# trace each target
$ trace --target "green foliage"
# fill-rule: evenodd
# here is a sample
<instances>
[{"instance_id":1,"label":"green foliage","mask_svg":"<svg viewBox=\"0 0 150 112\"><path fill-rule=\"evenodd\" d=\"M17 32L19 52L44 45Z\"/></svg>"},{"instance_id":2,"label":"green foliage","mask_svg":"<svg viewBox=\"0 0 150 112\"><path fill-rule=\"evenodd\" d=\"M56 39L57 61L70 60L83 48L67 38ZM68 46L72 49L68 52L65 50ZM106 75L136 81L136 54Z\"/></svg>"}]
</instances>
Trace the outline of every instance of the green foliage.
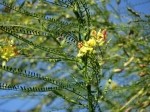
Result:
<instances>
[{"instance_id":1,"label":"green foliage","mask_svg":"<svg viewBox=\"0 0 150 112\"><path fill-rule=\"evenodd\" d=\"M106 111L117 112L137 110L141 112L145 112L150 110L149 102L150 80L149 76L150 74L150 34L149 30L150 26L150 16L142 14L136 11L131 7L126 7L128 17L132 19L129 21L122 22L122 17L117 9L113 6L109 0L100 0L99 2L92 0L56 0L52 1L42 0L23 0L21 3L16 0L1 0L0 29L0 87L1 91L7 90L8 94L0 98L16 98L23 97L24 99L30 96L39 98L40 95L42 97L38 105L26 111L34 111L32 112L45 111L42 108L47 105L47 111L52 111L65 110L69 112L76 111L102 112ZM91 38L91 32L93 29L97 31L100 29L107 29L107 38L103 44L98 46L93 46L94 51L92 53L88 52L82 56L78 57L80 50L79 43L82 45L87 44ZM56 106L52 107L51 104L56 100L61 100L57 98L64 99L62 107ZM116 0L117 5L121 4L122 0ZM120 22L116 23L112 20L113 17ZM16 91L19 93L9 94L10 91ZM112 11L108 10L107 6L111 7Z\"/></svg>"}]
</instances>

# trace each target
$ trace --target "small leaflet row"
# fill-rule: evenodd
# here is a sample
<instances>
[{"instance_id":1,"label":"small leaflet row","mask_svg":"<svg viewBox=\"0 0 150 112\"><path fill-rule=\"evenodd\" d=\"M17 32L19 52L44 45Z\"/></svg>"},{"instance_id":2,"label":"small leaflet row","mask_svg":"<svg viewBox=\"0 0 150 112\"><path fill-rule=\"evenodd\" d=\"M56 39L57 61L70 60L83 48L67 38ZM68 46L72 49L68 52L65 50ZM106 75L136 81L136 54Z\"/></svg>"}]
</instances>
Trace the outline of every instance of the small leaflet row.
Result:
<instances>
[{"instance_id":1,"label":"small leaflet row","mask_svg":"<svg viewBox=\"0 0 150 112\"><path fill-rule=\"evenodd\" d=\"M127 7L127 10L132 14L137 17L140 17L140 14L135 11L129 7Z\"/></svg>"},{"instance_id":2,"label":"small leaflet row","mask_svg":"<svg viewBox=\"0 0 150 112\"><path fill-rule=\"evenodd\" d=\"M45 15L40 15L36 13L31 13L21 8L21 9L18 7L13 6L10 4L9 4L3 0L1 2L0 0L0 4L1 4L13 10L22 14L26 14L24 15L34 17L36 18L46 20L50 22L50 21L53 22L57 23L58 24L68 25L72 25L72 23L64 22L63 21L59 22L53 18L46 18Z\"/></svg>"},{"instance_id":3,"label":"small leaflet row","mask_svg":"<svg viewBox=\"0 0 150 112\"><path fill-rule=\"evenodd\" d=\"M0 29L1 29L5 27L5 29L8 29L6 30L11 31L15 33L20 33L30 35L43 36L47 36L50 35L46 32L44 32L36 30L30 28L19 26L13 25L7 26L9 25L5 26L7 25L2 26L1 24Z\"/></svg>"},{"instance_id":4,"label":"small leaflet row","mask_svg":"<svg viewBox=\"0 0 150 112\"><path fill-rule=\"evenodd\" d=\"M59 53L61 52L54 49L46 48L39 45L35 44L32 42L16 34L11 31L12 30L7 29L7 27L3 26L1 26L0 29L11 35L20 40L30 45L35 47L36 48L40 49L49 53L51 53L62 56L66 57L65 53Z\"/></svg>"},{"instance_id":5,"label":"small leaflet row","mask_svg":"<svg viewBox=\"0 0 150 112\"><path fill-rule=\"evenodd\" d=\"M70 83L67 81L68 82L65 81L55 80L51 78L45 76L41 76L41 75L37 73L24 70L10 67L6 66L4 66L0 65L0 69L7 71L12 73L17 74L24 77L33 78L45 81L51 83L60 87L61 88L71 88L75 86L82 86L86 84L84 82L80 82Z\"/></svg>"},{"instance_id":6,"label":"small leaflet row","mask_svg":"<svg viewBox=\"0 0 150 112\"><path fill-rule=\"evenodd\" d=\"M44 92L56 90L65 89L61 86L57 87L30 87L18 85L7 84L5 83L0 83L0 89L7 90L14 90L19 91L32 92Z\"/></svg>"}]
</instances>

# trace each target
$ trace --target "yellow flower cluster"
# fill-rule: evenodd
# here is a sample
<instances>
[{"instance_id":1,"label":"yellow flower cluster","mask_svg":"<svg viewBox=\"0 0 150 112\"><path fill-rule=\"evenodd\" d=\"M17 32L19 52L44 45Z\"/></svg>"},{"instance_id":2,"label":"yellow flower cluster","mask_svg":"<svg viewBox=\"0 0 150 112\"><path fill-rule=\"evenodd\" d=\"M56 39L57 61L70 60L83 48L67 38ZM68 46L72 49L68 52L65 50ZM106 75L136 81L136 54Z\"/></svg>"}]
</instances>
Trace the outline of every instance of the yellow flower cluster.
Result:
<instances>
[{"instance_id":1,"label":"yellow flower cluster","mask_svg":"<svg viewBox=\"0 0 150 112\"><path fill-rule=\"evenodd\" d=\"M18 52L15 46L11 45L6 45L8 46L0 47L0 52L1 58L2 58L8 61L8 60L17 55L18 55Z\"/></svg>"},{"instance_id":2,"label":"yellow flower cluster","mask_svg":"<svg viewBox=\"0 0 150 112\"><path fill-rule=\"evenodd\" d=\"M96 30L92 30L90 34L90 39L87 41L82 42L84 43L80 42L78 43L79 53L78 52L77 57L81 57L88 53L90 54L93 53L94 49L94 48L96 45L101 46L105 43L106 39L106 29L102 30L103 31L99 30L97 33Z\"/></svg>"},{"instance_id":3,"label":"yellow flower cluster","mask_svg":"<svg viewBox=\"0 0 150 112\"><path fill-rule=\"evenodd\" d=\"M90 35L92 39L93 37L97 42L99 46L103 45L106 40L106 32L107 34L106 29L102 30L101 29L97 32L94 30L92 30Z\"/></svg>"}]
</instances>

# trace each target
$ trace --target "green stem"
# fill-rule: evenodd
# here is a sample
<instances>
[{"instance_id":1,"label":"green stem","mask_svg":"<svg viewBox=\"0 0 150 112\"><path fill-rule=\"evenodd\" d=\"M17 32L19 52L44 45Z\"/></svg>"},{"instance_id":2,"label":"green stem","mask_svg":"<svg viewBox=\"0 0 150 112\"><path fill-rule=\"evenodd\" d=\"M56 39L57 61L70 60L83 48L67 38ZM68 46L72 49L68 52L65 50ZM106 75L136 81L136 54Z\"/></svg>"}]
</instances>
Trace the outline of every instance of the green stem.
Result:
<instances>
[{"instance_id":1,"label":"green stem","mask_svg":"<svg viewBox=\"0 0 150 112\"><path fill-rule=\"evenodd\" d=\"M94 112L94 107L92 101L91 86L92 85L87 85L88 98L89 111L90 112Z\"/></svg>"},{"instance_id":2,"label":"green stem","mask_svg":"<svg viewBox=\"0 0 150 112\"><path fill-rule=\"evenodd\" d=\"M88 61L88 55L87 54L83 57L83 61L85 65L85 68L84 75L86 79L87 83L87 88L88 100L88 104L89 112L94 112L94 108L93 103L91 91L91 86L90 81L91 83L90 77L88 75L88 71L87 67Z\"/></svg>"}]
</instances>

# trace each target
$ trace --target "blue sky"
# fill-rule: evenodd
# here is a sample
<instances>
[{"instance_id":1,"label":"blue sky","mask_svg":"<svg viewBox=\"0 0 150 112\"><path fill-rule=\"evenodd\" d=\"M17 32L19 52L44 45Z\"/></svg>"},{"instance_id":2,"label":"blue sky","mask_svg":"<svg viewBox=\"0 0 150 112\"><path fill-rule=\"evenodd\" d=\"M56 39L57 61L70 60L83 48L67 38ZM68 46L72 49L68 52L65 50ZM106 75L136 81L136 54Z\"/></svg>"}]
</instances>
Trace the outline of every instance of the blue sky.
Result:
<instances>
[{"instance_id":1,"label":"blue sky","mask_svg":"<svg viewBox=\"0 0 150 112\"><path fill-rule=\"evenodd\" d=\"M141 15L142 15L142 18L146 13L146 15L150 15L150 0L121 0L120 4L118 5L116 1L117 0L112 0L111 4L108 5L108 8L112 13L113 11L111 20L114 21L118 23L123 22L128 22L132 20L132 19L129 15L130 13L127 9L127 7L129 7L133 9L133 10L137 12ZM119 17L121 17L121 21L115 16L116 14L117 11L120 15Z\"/></svg>"}]
</instances>

